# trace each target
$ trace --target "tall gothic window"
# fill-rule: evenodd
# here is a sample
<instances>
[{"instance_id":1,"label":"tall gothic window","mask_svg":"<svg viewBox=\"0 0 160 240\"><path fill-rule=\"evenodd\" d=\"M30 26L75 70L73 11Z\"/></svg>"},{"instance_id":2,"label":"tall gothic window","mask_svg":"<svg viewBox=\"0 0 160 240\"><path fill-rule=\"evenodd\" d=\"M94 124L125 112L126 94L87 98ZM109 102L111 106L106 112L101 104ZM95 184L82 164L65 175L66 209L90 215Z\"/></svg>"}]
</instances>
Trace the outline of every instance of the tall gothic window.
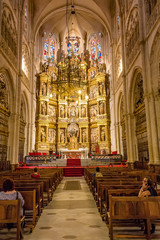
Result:
<instances>
[{"instance_id":1,"label":"tall gothic window","mask_svg":"<svg viewBox=\"0 0 160 240\"><path fill-rule=\"evenodd\" d=\"M68 42L67 45L67 50L68 56L72 56L72 46L71 42Z\"/></svg>"},{"instance_id":2,"label":"tall gothic window","mask_svg":"<svg viewBox=\"0 0 160 240\"><path fill-rule=\"evenodd\" d=\"M101 51L101 45L98 39L97 42L97 58L100 63L101 61L102 54Z\"/></svg>"},{"instance_id":3,"label":"tall gothic window","mask_svg":"<svg viewBox=\"0 0 160 240\"><path fill-rule=\"evenodd\" d=\"M27 2L25 5L25 20L24 24L25 34L27 31L27 17L28 19L27 12Z\"/></svg>"},{"instance_id":4,"label":"tall gothic window","mask_svg":"<svg viewBox=\"0 0 160 240\"><path fill-rule=\"evenodd\" d=\"M100 64L102 57L101 45L99 39L98 40L95 34L95 36L91 38L90 42L91 52L91 58L92 60L96 60L97 59Z\"/></svg>"},{"instance_id":5,"label":"tall gothic window","mask_svg":"<svg viewBox=\"0 0 160 240\"><path fill-rule=\"evenodd\" d=\"M91 59L94 60L96 59L96 42L94 38L91 40Z\"/></svg>"},{"instance_id":6,"label":"tall gothic window","mask_svg":"<svg viewBox=\"0 0 160 240\"><path fill-rule=\"evenodd\" d=\"M76 36L70 36L66 37L67 48L67 52L68 56L72 56L74 53L74 56L78 56L79 54L80 38Z\"/></svg>"},{"instance_id":7,"label":"tall gothic window","mask_svg":"<svg viewBox=\"0 0 160 240\"><path fill-rule=\"evenodd\" d=\"M48 38L46 38L44 45L44 52L43 54L44 62L47 63L50 61L50 63L54 63L53 62L55 59L55 41L53 35L50 34Z\"/></svg>"},{"instance_id":8,"label":"tall gothic window","mask_svg":"<svg viewBox=\"0 0 160 240\"><path fill-rule=\"evenodd\" d=\"M74 54L76 57L79 53L79 43L77 42L75 42L74 47Z\"/></svg>"}]
</instances>

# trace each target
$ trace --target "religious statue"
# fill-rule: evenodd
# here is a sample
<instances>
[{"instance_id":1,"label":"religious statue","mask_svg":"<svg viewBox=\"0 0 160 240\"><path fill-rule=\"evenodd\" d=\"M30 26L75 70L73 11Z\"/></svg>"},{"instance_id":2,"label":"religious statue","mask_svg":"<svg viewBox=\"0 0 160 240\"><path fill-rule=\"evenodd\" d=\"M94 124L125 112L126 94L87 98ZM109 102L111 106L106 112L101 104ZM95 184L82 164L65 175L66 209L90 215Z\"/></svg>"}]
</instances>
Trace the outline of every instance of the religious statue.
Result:
<instances>
[{"instance_id":1,"label":"religious statue","mask_svg":"<svg viewBox=\"0 0 160 240\"><path fill-rule=\"evenodd\" d=\"M60 137L60 142L63 143L65 142L65 139L64 132L61 132Z\"/></svg>"},{"instance_id":2,"label":"religious statue","mask_svg":"<svg viewBox=\"0 0 160 240\"><path fill-rule=\"evenodd\" d=\"M99 83L99 95L102 95L104 92L104 83L100 82L102 83Z\"/></svg>"},{"instance_id":3,"label":"religious statue","mask_svg":"<svg viewBox=\"0 0 160 240\"><path fill-rule=\"evenodd\" d=\"M83 143L86 142L86 129L83 129L82 134L82 141Z\"/></svg>"},{"instance_id":4,"label":"religious statue","mask_svg":"<svg viewBox=\"0 0 160 240\"><path fill-rule=\"evenodd\" d=\"M42 95L45 96L46 96L47 92L47 87L45 82L43 82L42 87Z\"/></svg>"},{"instance_id":5,"label":"religious statue","mask_svg":"<svg viewBox=\"0 0 160 240\"><path fill-rule=\"evenodd\" d=\"M55 129L49 129L48 132L48 142L53 143L55 143Z\"/></svg>"},{"instance_id":6,"label":"religious statue","mask_svg":"<svg viewBox=\"0 0 160 240\"><path fill-rule=\"evenodd\" d=\"M41 105L41 113L42 115L46 115L47 111L45 110L47 110L46 106L46 102L42 102Z\"/></svg>"},{"instance_id":7,"label":"religious statue","mask_svg":"<svg viewBox=\"0 0 160 240\"><path fill-rule=\"evenodd\" d=\"M94 79L95 75L95 70L92 70L91 73L91 79Z\"/></svg>"},{"instance_id":8,"label":"religious statue","mask_svg":"<svg viewBox=\"0 0 160 240\"><path fill-rule=\"evenodd\" d=\"M99 112L100 114L104 114L105 113L104 108L104 102L101 102L99 106Z\"/></svg>"},{"instance_id":9,"label":"religious statue","mask_svg":"<svg viewBox=\"0 0 160 240\"><path fill-rule=\"evenodd\" d=\"M98 86L94 85L90 87L90 99L96 98L97 96L97 87Z\"/></svg>"},{"instance_id":10,"label":"religious statue","mask_svg":"<svg viewBox=\"0 0 160 240\"><path fill-rule=\"evenodd\" d=\"M41 127L41 142L46 142L46 137L45 128L43 127Z\"/></svg>"},{"instance_id":11,"label":"religious statue","mask_svg":"<svg viewBox=\"0 0 160 240\"><path fill-rule=\"evenodd\" d=\"M105 129L104 126L101 130L101 141L105 141Z\"/></svg>"},{"instance_id":12,"label":"religious statue","mask_svg":"<svg viewBox=\"0 0 160 240\"><path fill-rule=\"evenodd\" d=\"M76 111L75 106L72 106L70 110L70 117L76 117Z\"/></svg>"},{"instance_id":13,"label":"religious statue","mask_svg":"<svg viewBox=\"0 0 160 240\"><path fill-rule=\"evenodd\" d=\"M96 128L92 128L91 131L91 140L92 144L93 142L97 142L98 140L98 129Z\"/></svg>"},{"instance_id":14,"label":"religious statue","mask_svg":"<svg viewBox=\"0 0 160 240\"><path fill-rule=\"evenodd\" d=\"M71 150L75 149L78 149L78 145L79 133L79 128L78 124L77 124L73 122L67 127L67 131L68 145L68 149L73 149Z\"/></svg>"},{"instance_id":15,"label":"religious statue","mask_svg":"<svg viewBox=\"0 0 160 240\"><path fill-rule=\"evenodd\" d=\"M53 71L51 73L51 80L56 81L57 79L56 73Z\"/></svg>"},{"instance_id":16,"label":"religious statue","mask_svg":"<svg viewBox=\"0 0 160 240\"><path fill-rule=\"evenodd\" d=\"M65 117L64 105L63 107L63 104L60 108L60 117L63 118Z\"/></svg>"},{"instance_id":17,"label":"religious statue","mask_svg":"<svg viewBox=\"0 0 160 240\"><path fill-rule=\"evenodd\" d=\"M82 117L86 117L86 107L84 106L82 106L82 110L81 115Z\"/></svg>"},{"instance_id":18,"label":"religious statue","mask_svg":"<svg viewBox=\"0 0 160 240\"><path fill-rule=\"evenodd\" d=\"M52 117L56 117L56 111L55 106L49 105L48 112L49 116Z\"/></svg>"},{"instance_id":19,"label":"religious statue","mask_svg":"<svg viewBox=\"0 0 160 240\"><path fill-rule=\"evenodd\" d=\"M91 105L90 112L90 116L92 117L96 117L97 115L97 105L93 105L92 107Z\"/></svg>"}]
</instances>

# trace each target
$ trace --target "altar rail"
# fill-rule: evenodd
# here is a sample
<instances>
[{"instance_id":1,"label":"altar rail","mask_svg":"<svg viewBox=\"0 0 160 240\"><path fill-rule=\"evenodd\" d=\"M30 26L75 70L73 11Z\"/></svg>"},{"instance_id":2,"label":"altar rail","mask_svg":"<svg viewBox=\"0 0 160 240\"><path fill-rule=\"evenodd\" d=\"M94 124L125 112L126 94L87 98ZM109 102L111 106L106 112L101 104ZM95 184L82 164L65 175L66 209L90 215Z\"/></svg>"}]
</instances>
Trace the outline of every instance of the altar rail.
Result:
<instances>
[{"instance_id":1,"label":"altar rail","mask_svg":"<svg viewBox=\"0 0 160 240\"><path fill-rule=\"evenodd\" d=\"M52 164L56 163L56 156L54 155L37 155L33 156L29 155L30 156L26 156L25 159L25 163L28 165L38 165L52 163Z\"/></svg>"},{"instance_id":2,"label":"altar rail","mask_svg":"<svg viewBox=\"0 0 160 240\"><path fill-rule=\"evenodd\" d=\"M120 164L125 164L125 161L122 161L122 155L120 154L112 154L102 155L98 154L100 155L91 155L91 158L92 162L96 162L94 161L102 163L105 165L112 165L117 164L115 165L119 164L122 165Z\"/></svg>"}]
</instances>

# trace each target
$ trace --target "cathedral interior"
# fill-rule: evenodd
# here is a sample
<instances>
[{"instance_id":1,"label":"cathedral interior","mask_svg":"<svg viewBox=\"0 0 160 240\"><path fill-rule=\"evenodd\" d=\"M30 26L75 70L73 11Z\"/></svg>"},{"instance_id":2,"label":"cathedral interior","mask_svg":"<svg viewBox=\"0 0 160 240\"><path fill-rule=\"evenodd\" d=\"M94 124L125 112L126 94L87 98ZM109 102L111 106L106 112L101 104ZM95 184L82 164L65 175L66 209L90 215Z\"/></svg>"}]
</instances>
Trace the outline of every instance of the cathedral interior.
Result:
<instances>
[{"instance_id":1,"label":"cathedral interior","mask_svg":"<svg viewBox=\"0 0 160 240\"><path fill-rule=\"evenodd\" d=\"M119 239L126 240L127 236L138 240L155 238L160 239L160 89L160 0L0 0L0 236L1 240L13 239L36 240L62 240L66 239L87 240L111 240Z\"/></svg>"},{"instance_id":2,"label":"cathedral interior","mask_svg":"<svg viewBox=\"0 0 160 240\"><path fill-rule=\"evenodd\" d=\"M83 1L73 0L63 0L57 1L45 0L41 1L35 0L1 0L0 5L0 97L0 170L5 170L18 165L18 162L23 161L25 156L34 151L45 153L52 151L57 153L62 149L73 150L88 149L88 153L95 153L98 145L100 155L110 154L114 152L120 154L130 167L149 167L158 172L160 165L160 45L160 0L87 0Z\"/></svg>"}]
</instances>

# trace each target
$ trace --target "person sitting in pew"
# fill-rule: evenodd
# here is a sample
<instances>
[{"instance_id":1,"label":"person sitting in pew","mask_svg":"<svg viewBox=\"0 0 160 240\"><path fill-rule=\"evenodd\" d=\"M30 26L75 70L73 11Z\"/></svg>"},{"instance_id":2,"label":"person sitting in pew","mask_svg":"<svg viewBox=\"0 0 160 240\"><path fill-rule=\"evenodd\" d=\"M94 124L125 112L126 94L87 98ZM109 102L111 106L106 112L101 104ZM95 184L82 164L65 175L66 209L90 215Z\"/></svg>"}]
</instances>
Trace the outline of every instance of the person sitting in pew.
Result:
<instances>
[{"instance_id":1,"label":"person sitting in pew","mask_svg":"<svg viewBox=\"0 0 160 240\"><path fill-rule=\"evenodd\" d=\"M0 192L0 200L13 200L20 199L21 201L21 218L24 214L24 210L23 207L25 202L24 201L23 197L22 197L21 193L15 190L14 182L10 179L6 179L5 181L4 179L3 186L3 191ZM7 226L8 229L10 229L14 226L13 225L12 223L8 223Z\"/></svg>"},{"instance_id":2,"label":"person sitting in pew","mask_svg":"<svg viewBox=\"0 0 160 240\"><path fill-rule=\"evenodd\" d=\"M146 177L143 179L142 186L139 192L138 197L154 196L157 196L157 193L153 186L153 184L152 179ZM155 232L155 224L151 224L151 234ZM147 224L145 220L145 229L144 233L147 234Z\"/></svg>"},{"instance_id":3,"label":"person sitting in pew","mask_svg":"<svg viewBox=\"0 0 160 240\"><path fill-rule=\"evenodd\" d=\"M98 167L96 167L96 172L94 173L93 174L94 177L103 177L103 175L100 171L100 168Z\"/></svg>"},{"instance_id":4,"label":"person sitting in pew","mask_svg":"<svg viewBox=\"0 0 160 240\"><path fill-rule=\"evenodd\" d=\"M34 171L31 176L33 178L40 178L40 173L38 173L38 169L36 168L34 168Z\"/></svg>"}]
</instances>

